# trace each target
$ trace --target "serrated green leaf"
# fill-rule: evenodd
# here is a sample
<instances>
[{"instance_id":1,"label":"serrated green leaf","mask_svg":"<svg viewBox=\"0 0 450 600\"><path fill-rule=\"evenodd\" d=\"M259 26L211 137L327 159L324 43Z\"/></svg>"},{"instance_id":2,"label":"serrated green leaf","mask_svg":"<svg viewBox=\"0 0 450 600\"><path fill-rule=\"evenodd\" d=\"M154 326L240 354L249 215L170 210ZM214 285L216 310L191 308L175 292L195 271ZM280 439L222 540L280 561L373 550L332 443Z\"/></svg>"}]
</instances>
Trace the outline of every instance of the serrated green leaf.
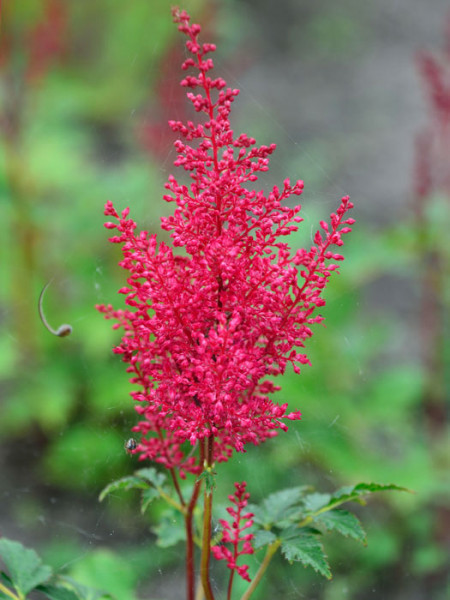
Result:
<instances>
[{"instance_id":1,"label":"serrated green leaf","mask_svg":"<svg viewBox=\"0 0 450 600\"><path fill-rule=\"evenodd\" d=\"M160 496L160 495L157 489L153 488L149 488L142 491L141 500L141 514L144 514L151 502Z\"/></svg>"},{"instance_id":2,"label":"serrated green leaf","mask_svg":"<svg viewBox=\"0 0 450 600\"><path fill-rule=\"evenodd\" d=\"M156 542L158 546L165 548L172 546L186 539L185 528L183 519L181 513L170 509L164 513L164 514L158 525L151 529L157 536L157 540Z\"/></svg>"},{"instance_id":3,"label":"serrated green leaf","mask_svg":"<svg viewBox=\"0 0 450 600\"><path fill-rule=\"evenodd\" d=\"M255 550L265 546L272 543L277 539L276 535L272 532L267 530L262 529L257 531L254 535L253 542L253 546Z\"/></svg>"},{"instance_id":4,"label":"serrated green leaf","mask_svg":"<svg viewBox=\"0 0 450 600\"><path fill-rule=\"evenodd\" d=\"M321 536L323 532L314 527L306 526L299 528L298 525L293 525L291 524L280 532L279 537L284 541L296 540L299 536L308 535L312 535Z\"/></svg>"},{"instance_id":5,"label":"serrated green leaf","mask_svg":"<svg viewBox=\"0 0 450 600\"><path fill-rule=\"evenodd\" d=\"M316 571L328 579L331 579L332 576L328 562L322 546L316 536L309 534L304 534L299 531L299 535L294 539L285 540L281 545L281 551L285 558L290 562L300 562L305 566L310 566Z\"/></svg>"},{"instance_id":6,"label":"serrated green leaf","mask_svg":"<svg viewBox=\"0 0 450 600\"><path fill-rule=\"evenodd\" d=\"M351 501L362 502L364 497L365 496L371 493L383 491L400 491L412 493L411 491L406 488L391 484L386 485L373 483L360 483L354 486L346 486L338 490L332 494L330 501L327 506L329 507L328 510L345 502Z\"/></svg>"},{"instance_id":7,"label":"serrated green leaf","mask_svg":"<svg viewBox=\"0 0 450 600\"><path fill-rule=\"evenodd\" d=\"M137 471L135 473L136 476L149 481L153 485L157 487L161 487L165 482L167 478L165 474L158 471L152 467L144 468Z\"/></svg>"},{"instance_id":8,"label":"serrated green leaf","mask_svg":"<svg viewBox=\"0 0 450 600\"><path fill-rule=\"evenodd\" d=\"M52 575L52 570L48 565L43 565L42 561L34 550L26 548L18 542L3 538L0 541L0 556L8 569L11 580L14 587L19 594L25 596L33 589L37 586L47 581Z\"/></svg>"},{"instance_id":9,"label":"serrated green leaf","mask_svg":"<svg viewBox=\"0 0 450 600\"><path fill-rule=\"evenodd\" d=\"M304 500L304 506L307 511L314 512L325 506L330 502L331 496L330 494L316 493L305 495Z\"/></svg>"},{"instance_id":10,"label":"serrated green leaf","mask_svg":"<svg viewBox=\"0 0 450 600\"><path fill-rule=\"evenodd\" d=\"M308 488L305 486L292 487L269 495L259 506L252 504L249 508L254 514L254 521L266 527L284 522L297 516L302 512L302 508L298 506L305 492Z\"/></svg>"},{"instance_id":11,"label":"serrated green leaf","mask_svg":"<svg viewBox=\"0 0 450 600\"><path fill-rule=\"evenodd\" d=\"M101 502L108 495L114 492L122 490L141 489L149 489L149 484L141 478L134 476L127 476L112 482L105 487L102 491L99 496L99 501Z\"/></svg>"},{"instance_id":12,"label":"serrated green leaf","mask_svg":"<svg viewBox=\"0 0 450 600\"><path fill-rule=\"evenodd\" d=\"M323 525L328 530L334 530L343 535L349 537L366 544L366 535L358 518L353 514L347 511L341 510L333 510L322 514L315 518L314 523Z\"/></svg>"}]
</instances>

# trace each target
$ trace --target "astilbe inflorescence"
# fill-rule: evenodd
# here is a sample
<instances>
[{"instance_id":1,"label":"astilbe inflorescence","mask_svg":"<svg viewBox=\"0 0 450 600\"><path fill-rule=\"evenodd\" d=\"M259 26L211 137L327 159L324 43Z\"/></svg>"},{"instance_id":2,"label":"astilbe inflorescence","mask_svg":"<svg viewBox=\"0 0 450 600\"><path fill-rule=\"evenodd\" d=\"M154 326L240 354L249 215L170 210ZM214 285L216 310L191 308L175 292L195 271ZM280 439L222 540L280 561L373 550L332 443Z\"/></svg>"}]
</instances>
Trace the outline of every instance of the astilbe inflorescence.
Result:
<instances>
[{"instance_id":1,"label":"astilbe inflorescence","mask_svg":"<svg viewBox=\"0 0 450 600\"><path fill-rule=\"evenodd\" d=\"M417 62L426 93L430 118L417 137L416 144L415 193L416 209L417 217L422 218L427 197L434 193L444 193L450 196L450 171L449 167L450 145L450 12L446 21L444 48L440 54L433 55L432 53L423 51L419 53Z\"/></svg>"},{"instance_id":2,"label":"astilbe inflorescence","mask_svg":"<svg viewBox=\"0 0 450 600\"><path fill-rule=\"evenodd\" d=\"M233 573L236 572L247 581L251 581L248 572L248 565L237 565L238 556L254 553L252 542L254 535L251 533L242 534L243 531L249 528L253 525L253 513L249 512L243 512L248 503L250 495L246 490L246 482L238 483L237 481L234 485L236 490L234 495L229 495L228 498L234 506L228 507L227 511L232 518L231 523L224 519L219 520L220 525L223 527L221 544L211 548L214 557L218 560L227 560L227 567L231 570L230 579L230 588L232 584ZM233 550L230 550L225 544L230 544Z\"/></svg>"},{"instance_id":3,"label":"astilbe inflorescence","mask_svg":"<svg viewBox=\"0 0 450 600\"><path fill-rule=\"evenodd\" d=\"M140 387L132 393L142 419L134 429L143 434L138 449L141 459L150 459L183 473L201 471L201 461L182 445L214 438L213 460L226 461L234 450L243 451L246 443L258 444L288 428L284 420L301 419L300 411L289 412L286 404L275 404L269 397L277 388L271 380L291 364L296 372L309 360L301 350L312 333L310 326L323 318L314 311L325 303L321 294L342 256L331 249L343 243L341 237L354 221L345 215L352 205L346 196L328 224L322 221L311 248L292 251L282 239L298 229L300 206L287 206L288 198L302 194L303 182L285 180L281 189L275 186L269 194L246 187L258 179L258 174L267 170L275 145L256 147L255 140L245 134L235 135L229 123L230 108L239 91L228 87L222 78L211 78L213 44L199 42L200 25L193 24L185 11L174 11L174 19L180 31L186 35L189 55L181 69L195 69L195 74L186 76L180 84L188 89L187 96L203 119L199 123L170 121L171 129L181 137L174 143L178 156L174 165L183 167L192 179L187 186L170 175L164 200L177 204L173 215L162 219L162 228L170 233L174 247L157 241L155 233L136 232L136 223L128 217L128 208L119 215L109 201L104 212L115 219L105 226L118 232L110 241L122 244L123 258L120 264L128 273L127 285L119 291L126 296L127 310L115 310L109 305L98 309L125 331L121 343L114 349L128 365L131 381Z\"/></svg>"}]
</instances>

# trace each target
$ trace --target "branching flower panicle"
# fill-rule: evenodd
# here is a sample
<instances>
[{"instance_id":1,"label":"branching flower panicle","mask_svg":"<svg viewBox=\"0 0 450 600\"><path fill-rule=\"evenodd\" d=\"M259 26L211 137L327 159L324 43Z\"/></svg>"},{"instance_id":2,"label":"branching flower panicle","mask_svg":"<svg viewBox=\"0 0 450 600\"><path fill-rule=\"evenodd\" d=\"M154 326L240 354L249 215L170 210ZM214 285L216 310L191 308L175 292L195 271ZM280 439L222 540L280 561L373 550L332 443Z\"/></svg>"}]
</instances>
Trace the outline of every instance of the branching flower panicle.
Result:
<instances>
[{"instance_id":1,"label":"branching flower panicle","mask_svg":"<svg viewBox=\"0 0 450 600\"><path fill-rule=\"evenodd\" d=\"M237 561L240 555L253 554L254 550L251 543L254 536L251 532L242 535L242 532L249 528L253 525L253 513L249 512L245 513L243 512L248 503L248 499L251 495L246 491L246 482L238 483L237 481L234 485L236 490L234 495L227 496L234 506L226 508L232 519L231 525L228 521L221 519L219 521L223 529L221 545L213 546L211 550L214 556L218 560L227 560L227 566L231 571L229 588L231 589L233 576L234 572L238 573L241 577L247 581L251 581L248 572L248 565L244 565L238 566ZM232 550L228 549L224 544L231 544Z\"/></svg>"},{"instance_id":2,"label":"branching flower panicle","mask_svg":"<svg viewBox=\"0 0 450 600\"><path fill-rule=\"evenodd\" d=\"M188 90L187 96L199 116L198 122L169 121L170 127L181 136L174 144L178 155L174 165L184 168L191 180L188 186L170 174L164 199L175 204L173 215L162 218L162 228L170 233L172 246L157 241L156 234L136 230L136 224L125 209L120 216L109 201L104 213L114 219L105 225L117 233L109 240L122 245L123 258L119 264L128 272L127 285L118 291L126 296L127 310L115 310L110 306L97 307L108 318L114 318L125 333L115 350L128 365L131 381L140 388L132 393L141 420L134 430L142 433L138 450L141 459L151 459L181 473L201 471L203 459L182 444L202 444L206 438L213 438L213 461L228 461L234 450L243 451L247 443L259 444L287 427L285 420L301 419L300 411L289 412L287 404L275 404L269 396L279 388L271 381L291 364L296 373L309 360L302 350L311 333L311 325L323 319L314 311L323 304L322 291L343 257L332 248L343 244L342 235L350 231L354 220L346 216L352 204L346 196L328 223L322 221L311 248L292 251L283 239L296 231L301 220L300 205L288 206L289 197L302 194L303 182L286 180L267 194L249 188L267 168L276 144L258 146L246 133L234 134L229 121L231 106L240 90L229 88L223 78L212 78L214 44L199 42L200 25L191 24L187 12L176 10L173 18L187 38L186 46L189 56L181 67L188 73L180 84Z\"/></svg>"}]
</instances>

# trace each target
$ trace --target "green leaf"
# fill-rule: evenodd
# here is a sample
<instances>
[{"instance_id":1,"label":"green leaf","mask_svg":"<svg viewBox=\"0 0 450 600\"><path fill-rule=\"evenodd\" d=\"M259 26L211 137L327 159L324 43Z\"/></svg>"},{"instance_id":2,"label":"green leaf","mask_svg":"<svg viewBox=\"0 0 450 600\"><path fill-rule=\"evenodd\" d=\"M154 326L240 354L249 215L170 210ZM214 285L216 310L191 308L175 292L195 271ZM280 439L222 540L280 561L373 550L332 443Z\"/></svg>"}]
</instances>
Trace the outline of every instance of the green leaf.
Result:
<instances>
[{"instance_id":1,"label":"green leaf","mask_svg":"<svg viewBox=\"0 0 450 600\"><path fill-rule=\"evenodd\" d=\"M290 488L271 494L258 506L252 504L249 508L254 514L254 521L266 527L291 519L292 520L302 512L302 507L298 506L305 492L309 488L305 486L297 486L299 487Z\"/></svg>"},{"instance_id":2,"label":"green leaf","mask_svg":"<svg viewBox=\"0 0 450 600\"><path fill-rule=\"evenodd\" d=\"M154 499L158 498L160 495L158 490L154 488L149 488L142 491L141 500L141 514L144 514L148 507Z\"/></svg>"},{"instance_id":3,"label":"green leaf","mask_svg":"<svg viewBox=\"0 0 450 600\"><path fill-rule=\"evenodd\" d=\"M333 507L349 501L355 501L360 503L364 503L364 497L371 493L382 491L400 491L412 493L411 490L392 484L385 485L373 483L360 483L354 486L346 486L336 491L331 497L331 499L327 506L331 508Z\"/></svg>"},{"instance_id":4,"label":"green leaf","mask_svg":"<svg viewBox=\"0 0 450 600\"><path fill-rule=\"evenodd\" d=\"M39 586L38 589L48 597L52 600L83 600L83 596L80 596L73 591L65 587L61 587L56 585L50 585L46 586Z\"/></svg>"},{"instance_id":5,"label":"green leaf","mask_svg":"<svg viewBox=\"0 0 450 600\"><path fill-rule=\"evenodd\" d=\"M349 537L366 544L366 535L358 518L353 514L347 511L341 510L334 510L321 514L313 520L317 525L323 525L328 530L334 530L343 535Z\"/></svg>"},{"instance_id":6,"label":"green leaf","mask_svg":"<svg viewBox=\"0 0 450 600\"><path fill-rule=\"evenodd\" d=\"M310 566L316 571L328 579L331 579L332 575L322 545L315 535L301 533L298 529L298 535L282 542L281 547L281 551L284 556L290 563L295 562L300 562L305 566Z\"/></svg>"},{"instance_id":7,"label":"green leaf","mask_svg":"<svg viewBox=\"0 0 450 600\"><path fill-rule=\"evenodd\" d=\"M14 587L19 594L25 596L33 589L37 586L47 581L52 575L52 570L49 566L43 565L42 561L34 550L26 548L18 542L3 538L0 541L0 555L7 568Z\"/></svg>"},{"instance_id":8,"label":"green leaf","mask_svg":"<svg viewBox=\"0 0 450 600\"><path fill-rule=\"evenodd\" d=\"M210 468L208 468L202 472L198 477L198 481L205 480L205 484L206 490L209 494L210 493L216 488L215 477L216 473Z\"/></svg>"},{"instance_id":9,"label":"green leaf","mask_svg":"<svg viewBox=\"0 0 450 600\"><path fill-rule=\"evenodd\" d=\"M182 515L177 511L170 509L163 514L158 525L151 529L157 536L157 540L156 542L158 546L165 548L172 546L185 539L185 529Z\"/></svg>"},{"instance_id":10,"label":"green leaf","mask_svg":"<svg viewBox=\"0 0 450 600\"><path fill-rule=\"evenodd\" d=\"M325 506L330 502L331 494L313 493L305 496L304 501L304 506L307 511L314 512Z\"/></svg>"},{"instance_id":11,"label":"green leaf","mask_svg":"<svg viewBox=\"0 0 450 600\"><path fill-rule=\"evenodd\" d=\"M103 591L81 584L70 577L64 576L60 578L68 587L76 593L76 598L80 600L114 600L114 596L111 595Z\"/></svg>"},{"instance_id":12,"label":"green leaf","mask_svg":"<svg viewBox=\"0 0 450 600\"><path fill-rule=\"evenodd\" d=\"M153 486L157 487L161 487L166 482L167 478L165 474L158 471L152 467L140 469L133 474L137 476L150 482Z\"/></svg>"},{"instance_id":13,"label":"green leaf","mask_svg":"<svg viewBox=\"0 0 450 600\"><path fill-rule=\"evenodd\" d=\"M99 496L100 503L107 495L120 490L143 489L149 489L149 484L141 478L134 476L127 476L112 482L105 487L102 491Z\"/></svg>"},{"instance_id":14,"label":"green leaf","mask_svg":"<svg viewBox=\"0 0 450 600\"><path fill-rule=\"evenodd\" d=\"M122 553L116 554L104 548L100 548L90 552L74 564L70 571L71 587L81 596L82 600L96 600L105 598L117 600L137 600L134 591L140 576L134 569L128 557ZM81 586L78 582L82 582Z\"/></svg>"},{"instance_id":15,"label":"green leaf","mask_svg":"<svg viewBox=\"0 0 450 600\"><path fill-rule=\"evenodd\" d=\"M255 550L272 543L277 539L275 534L270 531L262 529L257 531L254 535L253 542L253 546Z\"/></svg>"}]
</instances>

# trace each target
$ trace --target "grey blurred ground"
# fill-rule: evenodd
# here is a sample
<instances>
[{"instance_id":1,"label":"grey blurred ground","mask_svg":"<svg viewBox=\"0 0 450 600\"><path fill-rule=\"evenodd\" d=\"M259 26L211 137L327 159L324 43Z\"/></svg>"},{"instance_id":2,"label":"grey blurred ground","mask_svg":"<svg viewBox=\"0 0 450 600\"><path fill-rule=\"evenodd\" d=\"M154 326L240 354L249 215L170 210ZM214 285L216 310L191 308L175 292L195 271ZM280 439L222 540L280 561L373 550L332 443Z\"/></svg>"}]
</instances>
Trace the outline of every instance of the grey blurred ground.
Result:
<instances>
[{"instance_id":1,"label":"grey blurred ground","mask_svg":"<svg viewBox=\"0 0 450 600\"><path fill-rule=\"evenodd\" d=\"M320 157L324 164L318 166L323 172L326 195L349 193L357 204L356 210L365 218L384 223L391 221L409 201L412 188L413 143L415 135L426 118L425 100L415 65L415 56L419 50L438 50L443 42L445 16L450 12L449 0L375 0L364 2L349 0L307 2L296 0L245 0L242 4L248 29L250 53L258 60L242 76L243 92L239 102L251 103L254 97L270 114L273 110L281 133L285 133L286 141L276 139L279 146L292 153L294 143L301 156L303 150L308 153L322 141L335 150ZM308 195L308 171L304 176ZM313 152L310 157L313 166L316 160Z\"/></svg>"}]
</instances>

